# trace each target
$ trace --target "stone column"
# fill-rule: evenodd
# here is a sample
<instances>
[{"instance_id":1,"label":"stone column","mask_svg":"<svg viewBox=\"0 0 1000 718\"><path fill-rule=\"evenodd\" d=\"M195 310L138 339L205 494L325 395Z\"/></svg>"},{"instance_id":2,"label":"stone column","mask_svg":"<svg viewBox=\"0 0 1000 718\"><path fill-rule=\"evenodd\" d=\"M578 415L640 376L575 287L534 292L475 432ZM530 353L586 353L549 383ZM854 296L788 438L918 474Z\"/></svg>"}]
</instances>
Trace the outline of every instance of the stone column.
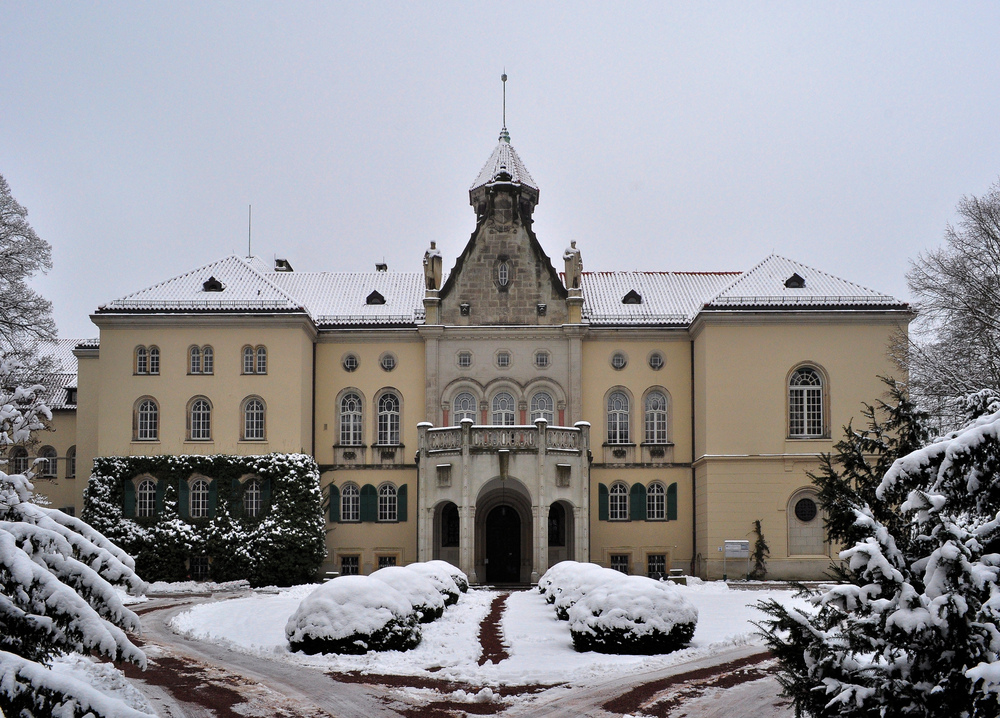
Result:
<instances>
[{"instance_id":1,"label":"stone column","mask_svg":"<svg viewBox=\"0 0 1000 718\"><path fill-rule=\"evenodd\" d=\"M471 456L470 452L472 419L464 418L461 423L462 434L461 447L461 503L459 507L460 525L460 569L467 574L470 583L478 583L478 579L475 569L475 553L474 549L475 529L475 508L471 504Z\"/></svg>"},{"instance_id":2,"label":"stone column","mask_svg":"<svg viewBox=\"0 0 1000 718\"><path fill-rule=\"evenodd\" d=\"M427 430L433 426L428 422L421 422L417 424L418 434L418 483L417 490L419 501L415 514L417 522L417 533L418 561L423 562L431 560L433 556L433 509L430 505L429 484L433 480L428 452L428 443Z\"/></svg>"},{"instance_id":3,"label":"stone column","mask_svg":"<svg viewBox=\"0 0 1000 718\"><path fill-rule=\"evenodd\" d=\"M537 584L539 577L548 569L548 500L546 488L547 464L547 423L544 419L540 418L535 421L537 433L537 450L536 477L534 489L536 503L533 507L533 539L534 553L532 571L530 579L532 584Z\"/></svg>"}]
</instances>

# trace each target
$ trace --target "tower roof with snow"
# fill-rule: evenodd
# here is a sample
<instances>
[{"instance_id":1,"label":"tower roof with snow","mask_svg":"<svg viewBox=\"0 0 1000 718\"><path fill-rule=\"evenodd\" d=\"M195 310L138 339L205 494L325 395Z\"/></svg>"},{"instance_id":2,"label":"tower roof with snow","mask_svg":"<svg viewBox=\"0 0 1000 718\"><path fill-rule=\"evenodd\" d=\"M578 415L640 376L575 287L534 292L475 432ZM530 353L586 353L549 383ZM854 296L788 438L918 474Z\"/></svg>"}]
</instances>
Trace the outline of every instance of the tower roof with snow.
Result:
<instances>
[{"instance_id":1,"label":"tower roof with snow","mask_svg":"<svg viewBox=\"0 0 1000 718\"><path fill-rule=\"evenodd\" d=\"M498 144L470 188L470 193L481 187L498 182L504 182L521 185L538 191L538 187L514 148L510 143L510 136L505 126L500 133Z\"/></svg>"}]
</instances>

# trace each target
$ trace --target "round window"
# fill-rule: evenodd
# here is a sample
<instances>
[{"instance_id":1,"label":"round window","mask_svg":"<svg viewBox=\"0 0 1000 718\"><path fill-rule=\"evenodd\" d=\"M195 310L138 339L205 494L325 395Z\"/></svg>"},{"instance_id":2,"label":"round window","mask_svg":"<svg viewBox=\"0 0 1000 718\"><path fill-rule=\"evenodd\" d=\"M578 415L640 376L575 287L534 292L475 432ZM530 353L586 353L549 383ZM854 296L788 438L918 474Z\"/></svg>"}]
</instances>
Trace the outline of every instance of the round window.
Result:
<instances>
[{"instance_id":1,"label":"round window","mask_svg":"<svg viewBox=\"0 0 1000 718\"><path fill-rule=\"evenodd\" d=\"M352 354L347 354L342 361L343 368L348 372L352 372L356 370L359 365L359 361L356 355Z\"/></svg>"},{"instance_id":2,"label":"round window","mask_svg":"<svg viewBox=\"0 0 1000 718\"><path fill-rule=\"evenodd\" d=\"M660 370L664 366L665 362L663 354L657 351L653 351L648 358L648 365L654 370Z\"/></svg>"},{"instance_id":3,"label":"round window","mask_svg":"<svg viewBox=\"0 0 1000 718\"><path fill-rule=\"evenodd\" d=\"M386 352L379 358L380 366L384 371L389 372L393 370L396 367L397 363L396 357L391 353Z\"/></svg>"},{"instance_id":4,"label":"round window","mask_svg":"<svg viewBox=\"0 0 1000 718\"><path fill-rule=\"evenodd\" d=\"M804 523L808 523L817 517L818 511L816 503L812 499L806 498L802 498L796 504L794 510L795 516Z\"/></svg>"},{"instance_id":5,"label":"round window","mask_svg":"<svg viewBox=\"0 0 1000 718\"><path fill-rule=\"evenodd\" d=\"M624 369L628 362L626 355L622 352L615 352L611 359L611 364L614 369L619 370Z\"/></svg>"}]
</instances>

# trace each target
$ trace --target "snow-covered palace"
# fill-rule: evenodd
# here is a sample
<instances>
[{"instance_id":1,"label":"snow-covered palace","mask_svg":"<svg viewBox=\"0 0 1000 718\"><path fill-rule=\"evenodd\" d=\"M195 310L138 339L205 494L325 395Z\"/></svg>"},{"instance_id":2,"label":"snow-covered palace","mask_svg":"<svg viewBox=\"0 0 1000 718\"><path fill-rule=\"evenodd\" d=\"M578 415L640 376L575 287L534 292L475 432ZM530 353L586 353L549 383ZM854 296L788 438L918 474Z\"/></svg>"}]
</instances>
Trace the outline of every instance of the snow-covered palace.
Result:
<instances>
[{"instance_id":1,"label":"snow-covered palace","mask_svg":"<svg viewBox=\"0 0 1000 718\"><path fill-rule=\"evenodd\" d=\"M556 268L531 229L540 191L504 132L469 192L476 227L460 256L445 261L432 241L423 254L423 272L295 272L288 261L230 256L104 305L92 316L101 338L75 346L77 368L74 481L58 468L66 448L53 461L56 482L72 486L78 508L94 457L187 454L253 455L304 451L319 463L328 524L326 571L367 574L381 566L440 558L458 565L475 582L531 582L562 559L587 560L631 573L658 575L677 569L708 577L744 576L746 559L724 558L726 540L750 540L756 518L770 547L769 577L817 578L828 568L833 549L824 541L823 519L808 477L850 420L885 391L879 376L899 374L886 352L894 331L905 330L912 313L905 303L774 254L745 272L584 272L580 249L572 243ZM189 517L211 512L210 477L191 476L182 497ZM138 475L125 493L140 516L157 510L154 481ZM261 511L259 487L247 480L247 510Z\"/></svg>"}]
</instances>

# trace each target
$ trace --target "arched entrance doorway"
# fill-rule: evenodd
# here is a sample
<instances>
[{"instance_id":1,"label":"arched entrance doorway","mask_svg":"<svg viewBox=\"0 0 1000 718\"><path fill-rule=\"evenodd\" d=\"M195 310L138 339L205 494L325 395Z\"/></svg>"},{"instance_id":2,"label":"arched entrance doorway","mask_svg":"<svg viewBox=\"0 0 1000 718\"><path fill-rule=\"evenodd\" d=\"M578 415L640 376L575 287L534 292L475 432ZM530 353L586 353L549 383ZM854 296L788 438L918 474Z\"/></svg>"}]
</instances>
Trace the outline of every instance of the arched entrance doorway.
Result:
<instances>
[{"instance_id":1,"label":"arched entrance doorway","mask_svg":"<svg viewBox=\"0 0 1000 718\"><path fill-rule=\"evenodd\" d=\"M521 551L521 522L518 513L512 506L502 505L493 508L487 515L485 528L486 550L486 581L490 583L515 583L520 581Z\"/></svg>"},{"instance_id":2,"label":"arched entrance doorway","mask_svg":"<svg viewBox=\"0 0 1000 718\"><path fill-rule=\"evenodd\" d=\"M496 477L484 484L478 495L475 510L475 554L474 561L476 574L479 580L490 583L526 583L531 579L533 538L532 529L532 502L526 486L519 480L513 477L502 480Z\"/></svg>"}]
</instances>

